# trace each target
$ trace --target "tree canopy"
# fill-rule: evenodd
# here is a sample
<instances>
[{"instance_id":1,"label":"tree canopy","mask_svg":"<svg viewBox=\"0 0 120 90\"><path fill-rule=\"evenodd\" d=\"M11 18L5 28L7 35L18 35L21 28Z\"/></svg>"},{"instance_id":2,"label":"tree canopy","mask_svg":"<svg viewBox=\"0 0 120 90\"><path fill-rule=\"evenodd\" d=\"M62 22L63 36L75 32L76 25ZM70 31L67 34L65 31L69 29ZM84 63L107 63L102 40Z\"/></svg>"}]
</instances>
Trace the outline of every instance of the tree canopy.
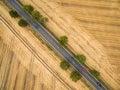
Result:
<instances>
[{"instance_id":1,"label":"tree canopy","mask_svg":"<svg viewBox=\"0 0 120 90\"><path fill-rule=\"evenodd\" d=\"M60 44L62 45L66 45L68 41L68 38L65 36L61 36L59 39Z\"/></svg>"},{"instance_id":2,"label":"tree canopy","mask_svg":"<svg viewBox=\"0 0 120 90\"><path fill-rule=\"evenodd\" d=\"M18 26L24 27L28 25L28 24L24 19L20 19L18 23L20 25Z\"/></svg>"},{"instance_id":3,"label":"tree canopy","mask_svg":"<svg viewBox=\"0 0 120 90\"><path fill-rule=\"evenodd\" d=\"M60 66L63 70L67 70L70 66L70 64L64 60L64 62L63 60L60 64Z\"/></svg>"},{"instance_id":4,"label":"tree canopy","mask_svg":"<svg viewBox=\"0 0 120 90\"><path fill-rule=\"evenodd\" d=\"M14 10L10 10L12 11L9 11L10 16L14 18L15 18L19 17L18 13Z\"/></svg>"},{"instance_id":5,"label":"tree canopy","mask_svg":"<svg viewBox=\"0 0 120 90\"><path fill-rule=\"evenodd\" d=\"M48 23L48 18L44 17L42 17L38 19L38 22L44 25L47 21Z\"/></svg>"},{"instance_id":6,"label":"tree canopy","mask_svg":"<svg viewBox=\"0 0 120 90\"><path fill-rule=\"evenodd\" d=\"M83 55L78 55L80 54L76 55L75 54L75 58L81 63L84 64L86 60L86 57Z\"/></svg>"},{"instance_id":7,"label":"tree canopy","mask_svg":"<svg viewBox=\"0 0 120 90\"><path fill-rule=\"evenodd\" d=\"M35 10L36 11L32 11L31 14L33 18L34 19L38 20L41 16L39 12Z\"/></svg>"},{"instance_id":8,"label":"tree canopy","mask_svg":"<svg viewBox=\"0 0 120 90\"><path fill-rule=\"evenodd\" d=\"M70 78L73 80L71 81L77 82L81 77L81 76L77 71L73 71L70 76Z\"/></svg>"},{"instance_id":9,"label":"tree canopy","mask_svg":"<svg viewBox=\"0 0 120 90\"><path fill-rule=\"evenodd\" d=\"M24 10L30 13L34 10L33 6L29 5L24 5L23 8Z\"/></svg>"},{"instance_id":10,"label":"tree canopy","mask_svg":"<svg viewBox=\"0 0 120 90\"><path fill-rule=\"evenodd\" d=\"M97 71L93 69L94 70L90 70L91 74L95 76L97 78L99 75L100 77L100 72Z\"/></svg>"}]
</instances>

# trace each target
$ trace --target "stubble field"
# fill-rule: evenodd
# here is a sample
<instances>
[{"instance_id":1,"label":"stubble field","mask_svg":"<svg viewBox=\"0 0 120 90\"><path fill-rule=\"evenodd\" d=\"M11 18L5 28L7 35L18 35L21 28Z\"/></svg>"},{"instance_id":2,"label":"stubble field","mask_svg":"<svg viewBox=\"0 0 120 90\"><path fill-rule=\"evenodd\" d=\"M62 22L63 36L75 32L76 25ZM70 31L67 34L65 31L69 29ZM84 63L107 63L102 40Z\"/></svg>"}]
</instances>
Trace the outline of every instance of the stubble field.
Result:
<instances>
[{"instance_id":1,"label":"stubble field","mask_svg":"<svg viewBox=\"0 0 120 90\"><path fill-rule=\"evenodd\" d=\"M1 26L0 31L0 89L3 90L77 90L81 89L86 90L90 90L86 86L82 81L78 81L77 83L72 82L70 78L69 79L70 74L73 69L72 68L66 72L62 70L61 69L59 65L61 61L60 57L59 57L51 50L41 41L38 40L31 32L32 28L28 26L27 28L22 28L17 25L18 19L14 19L10 17L8 12L9 10L10 9L3 4L5 3L0 2L0 28Z\"/></svg>"},{"instance_id":2,"label":"stubble field","mask_svg":"<svg viewBox=\"0 0 120 90\"><path fill-rule=\"evenodd\" d=\"M87 61L86 63L90 68L94 68L101 72L101 76L100 78L112 89L119 90L120 88L119 83L120 85L120 78L119 80L120 74L119 68L120 66L120 39L120 16L119 18L120 13L119 4L118 0L109 0L111 1L104 0L98 1L100 0L24 0L19 0L21 1L25 4L30 4L34 6L35 8L41 12L41 14L49 18L49 22L47 25L54 34L58 37L64 35L65 35L69 38L68 47L74 52L78 54L85 54L87 57Z\"/></svg>"}]
</instances>

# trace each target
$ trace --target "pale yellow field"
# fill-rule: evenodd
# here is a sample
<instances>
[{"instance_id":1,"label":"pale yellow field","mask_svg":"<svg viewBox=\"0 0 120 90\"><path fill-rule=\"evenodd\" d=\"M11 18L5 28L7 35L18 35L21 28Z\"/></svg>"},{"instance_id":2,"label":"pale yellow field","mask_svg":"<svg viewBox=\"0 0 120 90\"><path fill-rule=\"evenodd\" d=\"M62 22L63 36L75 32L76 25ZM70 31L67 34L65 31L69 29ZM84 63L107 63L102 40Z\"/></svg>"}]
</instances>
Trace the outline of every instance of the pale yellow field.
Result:
<instances>
[{"instance_id":1,"label":"pale yellow field","mask_svg":"<svg viewBox=\"0 0 120 90\"><path fill-rule=\"evenodd\" d=\"M82 81L78 81L77 83L72 82L70 78L70 74L73 69L71 67L71 69L67 71L63 71L60 67L59 65L61 61L59 57L52 51L47 48L43 43L36 38L35 37L30 31L31 28L30 27L24 28L19 27L17 23L18 21L18 19L14 19L10 17L8 12L9 10L4 4L0 2L0 27L1 27L0 30L0 90L82 90L90 90L86 86ZM93 88L91 87L90 87L91 89Z\"/></svg>"},{"instance_id":2,"label":"pale yellow field","mask_svg":"<svg viewBox=\"0 0 120 90\"><path fill-rule=\"evenodd\" d=\"M66 0L68 1L62 0L49 0L53 2L59 3L60 7L62 8L71 15L77 20L79 21L79 25L82 27L83 27L95 37L107 50L108 55L109 53L110 58L109 62L112 64L116 64L119 68L120 60L119 60L120 58L120 12L119 12L120 10L119 5L120 7L120 3L116 2L119 0L113 0L113 3L111 0L109 1L104 1L100 0L102 1L94 0L81 0L83 1L77 0Z\"/></svg>"},{"instance_id":3,"label":"pale yellow field","mask_svg":"<svg viewBox=\"0 0 120 90\"><path fill-rule=\"evenodd\" d=\"M95 68L96 70L100 71L101 75L101 79L113 90L119 90L120 88L120 61L120 34L120 30L119 32L120 26L120 17L119 3L117 1L110 1L100 0L102 1L96 0L19 0L21 1L25 4L29 4L33 5L36 9L40 11L42 15L48 17L49 19L49 23L48 21L47 25L54 34L58 37L64 35L65 35L69 38L68 47L74 52L80 54L84 54L88 57L87 58L86 64L91 68Z\"/></svg>"},{"instance_id":4,"label":"pale yellow field","mask_svg":"<svg viewBox=\"0 0 120 90\"><path fill-rule=\"evenodd\" d=\"M0 90L35 90L57 90L55 86L57 85L64 90L69 90L70 87L69 87L60 81L46 68L45 67L42 63L40 63L39 59L35 59L37 58L21 43L15 35L11 32L10 31L6 26L4 28L4 23L0 21L0 26L2 27L0 30L0 35L1 39L0 40L0 73ZM56 82L60 83L58 84L54 83ZM59 90L61 90L60 88Z\"/></svg>"},{"instance_id":5,"label":"pale yellow field","mask_svg":"<svg viewBox=\"0 0 120 90\"><path fill-rule=\"evenodd\" d=\"M97 39L105 48L109 58L109 63L110 63L112 68L108 68L112 70L111 74L117 75L113 77L119 85L120 83L120 79L115 77L120 77L120 69L119 71L120 65L120 7L119 9L120 3L118 3L118 0L111 0L107 1L103 0L100 1L96 0L81 0L83 1L77 0L66 0L68 1L62 0L59 1L51 0L53 2L59 3L60 7L65 10L65 12L69 13L71 15L79 22L79 26L82 27L83 27ZM118 87L116 86L114 85L114 87Z\"/></svg>"}]
</instances>

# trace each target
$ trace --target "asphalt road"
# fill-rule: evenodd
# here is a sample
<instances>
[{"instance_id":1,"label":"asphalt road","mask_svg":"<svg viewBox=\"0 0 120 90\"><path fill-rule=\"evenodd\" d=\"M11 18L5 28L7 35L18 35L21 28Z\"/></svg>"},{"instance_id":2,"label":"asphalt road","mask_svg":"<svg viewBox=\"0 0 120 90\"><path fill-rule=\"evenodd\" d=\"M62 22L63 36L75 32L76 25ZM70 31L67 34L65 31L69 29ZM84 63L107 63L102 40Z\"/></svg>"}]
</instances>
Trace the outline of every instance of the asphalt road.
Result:
<instances>
[{"instance_id":1,"label":"asphalt road","mask_svg":"<svg viewBox=\"0 0 120 90\"><path fill-rule=\"evenodd\" d=\"M73 65L73 68L77 70L81 75L91 83L91 85L93 85L96 90L108 90L101 84L103 83L101 83L91 74L90 73L83 65L78 62L77 61L74 57L68 50L61 46L59 42L55 39L55 37L51 34L40 24L36 21L31 20L31 17L28 13L24 12L24 11L21 5L15 0L6 0L6 1L11 7L17 11L19 15L23 17L34 29L35 30L40 34L45 41L49 43L49 45L51 45L56 51L57 52L67 61L69 62L72 67ZM83 70L81 69L86 69L87 71L86 73L81 71Z\"/></svg>"}]
</instances>

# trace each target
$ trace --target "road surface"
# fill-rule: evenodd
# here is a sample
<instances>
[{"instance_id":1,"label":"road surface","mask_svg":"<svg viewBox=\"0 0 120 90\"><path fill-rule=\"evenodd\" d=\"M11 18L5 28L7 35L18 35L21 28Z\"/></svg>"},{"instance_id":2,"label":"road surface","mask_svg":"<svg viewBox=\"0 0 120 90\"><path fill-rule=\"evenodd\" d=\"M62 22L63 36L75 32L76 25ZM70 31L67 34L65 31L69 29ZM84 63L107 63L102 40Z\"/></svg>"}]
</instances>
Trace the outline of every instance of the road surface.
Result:
<instances>
[{"instance_id":1,"label":"road surface","mask_svg":"<svg viewBox=\"0 0 120 90\"><path fill-rule=\"evenodd\" d=\"M106 88L101 84L103 83L101 83L95 78L94 77L83 65L78 62L77 61L73 55L66 49L62 46L60 44L55 38L52 34L48 33L50 32L48 31L40 24L36 21L34 21L32 20L30 15L24 11L21 5L15 0L6 0L6 1L11 7L17 11L19 15L23 17L34 29L35 30L36 30L45 41L49 43L49 45L51 45L56 51L57 52L67 61L68 61L71 66L73 66L74 69L78 71L81 75L91 83L91 85L93 85L96 90L106 90ZM86 72L82 72L82 69L86 69L88 71Z\"/></svg>"}]
</instances>

